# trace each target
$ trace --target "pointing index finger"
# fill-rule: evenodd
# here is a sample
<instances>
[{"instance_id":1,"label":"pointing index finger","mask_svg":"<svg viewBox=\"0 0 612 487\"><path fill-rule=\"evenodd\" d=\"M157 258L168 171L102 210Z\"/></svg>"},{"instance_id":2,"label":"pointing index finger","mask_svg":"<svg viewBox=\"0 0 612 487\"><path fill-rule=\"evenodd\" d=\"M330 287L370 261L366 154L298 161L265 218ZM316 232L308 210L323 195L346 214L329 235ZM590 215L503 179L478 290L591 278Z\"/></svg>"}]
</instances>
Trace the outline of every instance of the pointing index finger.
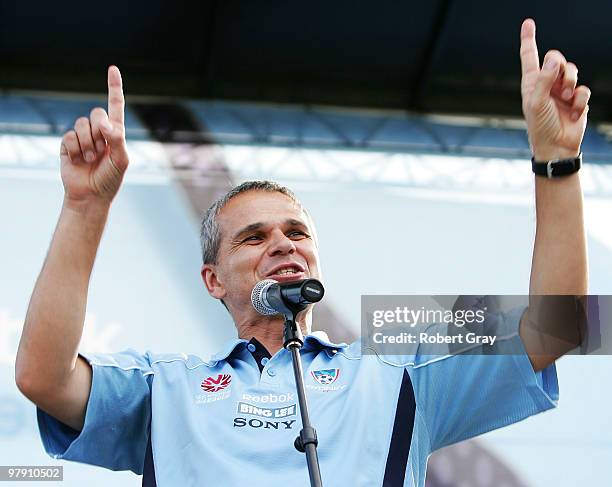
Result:
<instances>
[{"instance_id":1,"label":"pointing index finger","mask_svg":"<svg viewBox=\"0 0 612 487\"><path fill-rule=\"evenodd\" d=\"M535 35L536 26L534 21L528 18L523 23L521 29L521 42L520 53L522 72L523 77L524 75L534 72L538 72L540 68L537 45Z\"/></svg>"},{"instance_id":2,"label":"pointing index finger","mask_svg":"<svg viewBox=\"0 0 612 487\"><path fill-rule=\"evenodd\" d=\"M113 125L117 124L123 127L124 121L124 97L122 87L122 81L119 69L115 66L110 66L108 70L108 112L110 121Z\"/></svg>"}]
</instances>

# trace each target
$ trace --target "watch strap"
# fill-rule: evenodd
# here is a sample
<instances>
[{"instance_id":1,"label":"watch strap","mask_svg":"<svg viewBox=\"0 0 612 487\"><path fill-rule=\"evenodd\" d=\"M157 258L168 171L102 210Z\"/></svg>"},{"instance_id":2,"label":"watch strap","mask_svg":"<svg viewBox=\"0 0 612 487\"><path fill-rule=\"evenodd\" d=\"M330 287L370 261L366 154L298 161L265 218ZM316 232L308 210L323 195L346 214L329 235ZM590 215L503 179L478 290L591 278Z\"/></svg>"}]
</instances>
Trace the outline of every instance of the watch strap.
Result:
<instances>
[{"instance_id":1,"label":"watch strap","mask_svg":"<svg viewBox=\"0 0 612 487\"><path fill-rule=\"evenodd\" d=\"M582 152L576 158L545 161L536 161L532 156L532 170L536 175L551 178L566 176L575 173L581 168L582 162Z\"/></svg>"}]
</instances>

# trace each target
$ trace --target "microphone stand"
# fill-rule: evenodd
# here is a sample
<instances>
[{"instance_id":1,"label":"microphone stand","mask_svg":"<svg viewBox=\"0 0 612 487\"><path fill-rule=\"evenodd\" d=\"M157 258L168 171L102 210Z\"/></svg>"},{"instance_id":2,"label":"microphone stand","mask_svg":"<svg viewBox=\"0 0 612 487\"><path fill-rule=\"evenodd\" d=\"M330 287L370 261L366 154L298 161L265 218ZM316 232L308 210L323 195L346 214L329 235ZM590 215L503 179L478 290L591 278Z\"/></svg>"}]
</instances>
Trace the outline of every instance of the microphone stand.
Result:
<instances>
[{"instance_id":1,"label":"microphone stand","mask_svg":"<svg viewBox=\"0 0 612 487\"><path fill-rule=\"evenodd\" d=\"M306 454L307 463L310 479L310 483L312 487L322 487L322 483L319 465L317 450L318 441L315 428L311 425L308 411L304 385L302 364L301 363L300 350L303 345L303 336L295 320L295 315L307 306L294 306L287 312L283 313L285 317L284 336L284 342L283 347L292 353L293 365L302 423L302 428L294 443L295 448L299 451Z\"/></svg>"}]
</instances>

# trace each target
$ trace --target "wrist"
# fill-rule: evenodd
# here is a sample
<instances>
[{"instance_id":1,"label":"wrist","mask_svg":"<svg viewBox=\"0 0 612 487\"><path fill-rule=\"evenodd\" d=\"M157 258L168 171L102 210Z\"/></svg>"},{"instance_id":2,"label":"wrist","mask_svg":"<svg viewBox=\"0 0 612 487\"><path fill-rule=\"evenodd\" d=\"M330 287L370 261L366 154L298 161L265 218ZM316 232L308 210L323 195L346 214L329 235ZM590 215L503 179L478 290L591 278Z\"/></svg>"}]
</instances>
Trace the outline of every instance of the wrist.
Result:
<instances>
[{"instance_id":1,"label":"wrist","mask_svg":"<svg viewBox=\"0 0 612 487\"><path fill-rule=\"evenodd\" d=\"M557 160L570 159L576 158L580 153L580 149L576 150L560 148L548 149L541 149L539 150L534 148L533 153L534 160L538 162L545 162L553 160Z\"/></svg>"},{"instance_id":2,"label":"wrist","mask_svg":"<svg viewBox=\"0 0 612 487\"><path fill-rule=\"evenodd\" d=\"M89 218L98 216L106 218L110 209L110 203L99 198L93 199L81 199L77 200L65 195L61 209L80 216L85 216Z\"/></svg>"},{"instance_id":3,"label":"wrist","mask_svg":"<svg viewBox=\"0 0 612 487\"><path fill-rule=\"evenodd\" d=\"M535 158L532 158L532 172L537 176L545 177L549 179L567 176L577 173L580 169L582 165L582 154L578 154L580 155L574 158L557 159L553 159L537 161Z\"/></svg>"}]
</instances>

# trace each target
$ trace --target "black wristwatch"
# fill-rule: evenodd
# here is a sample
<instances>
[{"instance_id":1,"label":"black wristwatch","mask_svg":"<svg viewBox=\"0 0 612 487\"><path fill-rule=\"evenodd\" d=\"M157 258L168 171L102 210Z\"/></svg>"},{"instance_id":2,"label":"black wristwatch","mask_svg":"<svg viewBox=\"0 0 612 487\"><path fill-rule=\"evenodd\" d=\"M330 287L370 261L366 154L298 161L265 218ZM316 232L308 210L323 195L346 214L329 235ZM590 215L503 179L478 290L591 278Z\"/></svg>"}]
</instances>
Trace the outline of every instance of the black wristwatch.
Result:
<instances>
[{"instance_id":1,"label":"black wristwatch","mask_svg":"<svg viewBox=\"0 0 612 487\"><path fill-rule=\"evenodd\" d=\"M582 152L576 158L544 161L537 161L532 156L532 170L534 174L549 178L553 178L570 175L576 172L581 168L582 160Z\"/></svg>"}]
</instances>

